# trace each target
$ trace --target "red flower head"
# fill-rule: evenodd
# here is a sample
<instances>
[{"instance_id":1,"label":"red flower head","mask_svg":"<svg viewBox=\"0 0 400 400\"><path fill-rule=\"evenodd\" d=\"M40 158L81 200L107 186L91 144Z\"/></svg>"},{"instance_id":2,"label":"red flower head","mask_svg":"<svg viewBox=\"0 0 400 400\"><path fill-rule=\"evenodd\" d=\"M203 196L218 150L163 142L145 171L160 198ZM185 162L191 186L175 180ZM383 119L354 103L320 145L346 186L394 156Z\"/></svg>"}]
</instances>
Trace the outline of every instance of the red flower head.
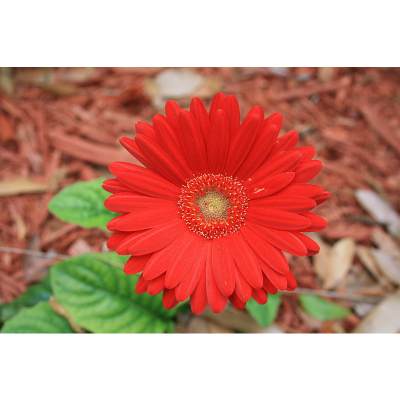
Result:
<instances>
[{"instance_id":1,"label":"red flower head","mask_svg":"<svg viewBox=\"0 0 400 400\"><path fill-rule=\"evenodd\" d=\"M268 293L294 289L297 285L283 252L301 256L313 255L319 251L318 245L302 232L317 231L325 227L326 221L310 211L330 195L319 186L306 183L321 170L322 162L312 159L316 151L311 147L297 147L298 133L291 131L278 138L278 134L282 124L282 116L276 112L265 119L262 107L254 106L241 123L238 100L233 96L220 93L214 96L209 113L197 97L192 100L189 111L181 109L175 101L166 102L166 116L156 114L151 124L139 121L136 125L136 138L121 138L122 145L146 167L124 162L115 162L110 165L110 172L117 177L104 182L104 188L113 194L104 202L107 209L122 214L107 224L112 233L108 243L109 248L121 254L131 256L125 266L126 274L141 274L136 287L136 292L154 295L163 291L163 305L169 308L189 298L193 313L201 313L208 304L214 312L222 312L228 301L241 310L252 296L258 303L266 303Z\"/></svg>"}]
</instances>

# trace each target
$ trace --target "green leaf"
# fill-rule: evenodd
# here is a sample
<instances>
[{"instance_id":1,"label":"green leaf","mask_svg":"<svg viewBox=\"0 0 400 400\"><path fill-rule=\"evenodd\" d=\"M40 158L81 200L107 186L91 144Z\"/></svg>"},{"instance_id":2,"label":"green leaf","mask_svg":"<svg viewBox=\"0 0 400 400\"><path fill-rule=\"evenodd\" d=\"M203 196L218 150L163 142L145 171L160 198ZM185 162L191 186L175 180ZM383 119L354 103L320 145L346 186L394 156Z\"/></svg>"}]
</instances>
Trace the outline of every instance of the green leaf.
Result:
<instances>
[{"instance_id":1,"label":"green leaf","mask_svg":"<svg viewBox=\"0 0 400 400\"><path fill-rule=\"evenodd\" d=\"M50 284L50 280L48 274L41 282L31 286L27 289L28 290L15 300L13 302L1 305L0 310L0 321L5 321L9 319L15 315L23 308L27 307L31 307L40 302L48 300L52 294Z\"/></svg>"},{"instance_id":2,"label":"green leaf","mask_svg":"<svg viewBox=\"0 0 400 400\"><path fill-rule=\"evenodd\" d=\"M51 283L56 299L66 310L75 322L87 330L98 333L155 332L168 332L173 331L174 325L173 318L177 312L176 308L172 310L165 310L162 304L162 295L152 296L145 294L138 295L134 291L134 286L137 280L137 276L126 276L122 270L123 258L119 261L120 265L115 264L116 256L112 253L106 253L101 255L95 254L87 254L69 259L58 264L51 269Z\"/></svg>"},{"instance_id":3,"label":"green leaf","mask_svg":"<svg viewBox=\"0 0 400 400\"><path fill-rule=\"evenodd\" d=\"M50 305L46 302L42 302L32 307L23 309L12 318L6 321L2 329L2 333L71 333L73 332L67 321L62 317L53 311Z\"/></svg>"},{"instance_id":4,"label":"green leaf","mask_svg":"<svg viewBox=\"0 0 400 400\"><path fill-rule=\"evenodd\" d=\"M269 295L267 303L263 304L259 304L253 299L249 300L246 307L249 313L261 326L266 327L272 324L275 320L281 303L281 299L279 294L274 295Z\"/></svg>"},{"instance_id":5,"label":"green leaf","mask_svg":"<svg viewBox=\"0 0 400 400\"><path fill-rule=\"evenodd\" d=\"M105 208L103 203L109 194L101 187L104 178L94 180L85 182L79 182L63 189L49 202L49 210L56 216L63 221L75 224L87 228L96 228L106 229L106 225L116 214L109 211Z\"/></svg>"},{"instance_id":6,"label":"green leaf","mask_svg":"<svg viewBox=\"0 0 400 400\"><path fill-rule=\"evenodd\" d=\"M329 301L325 300L320 297L313 295L304 294L299 296L300 302L304 311L316 319L323 321L330 320L342 319L350 314L350 310L344 307Z\"/></svg>"}]
</instances>

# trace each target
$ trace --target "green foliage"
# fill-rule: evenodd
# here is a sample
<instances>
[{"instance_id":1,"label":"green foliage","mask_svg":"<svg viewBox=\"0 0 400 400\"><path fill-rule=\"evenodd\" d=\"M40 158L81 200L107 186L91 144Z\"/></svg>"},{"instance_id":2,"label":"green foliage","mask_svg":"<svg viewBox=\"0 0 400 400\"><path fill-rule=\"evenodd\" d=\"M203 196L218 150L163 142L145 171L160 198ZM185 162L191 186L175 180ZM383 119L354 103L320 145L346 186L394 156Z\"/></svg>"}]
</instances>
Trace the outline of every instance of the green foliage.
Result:
<instances>
[{"instance_id":1,"label":"green foliage","mask_svg":"<svg viewBox=\"0 0 400 400\"><path fill-rule=\"evenodd\" d=\"M2 329L2 333L72 333L72 330L68 323L65 319L54 312L50 305L46 302L41 302L32 307L23 309L13 317L6 321Z\"/></svg>"},{"instance_id":2,"label":"green foliage","mask_svg":"<svg viewBox=\"0 0 400 400\"><path fill-rule=\"evenodd\" d=\"M304 311L316 319L323 321L330 320L343 319L351 313L347 308L326 300L314 295L308 295L304 294L299 296L300 302Z\"/></svg>"},{"instance_id":3,"label":"green foliage","mask_svg":"<svg viewBox=\"0 0 400 400\"><path fill-rule=\"evenodd\" d=\"M49 210L60 219L66 222L72 223L87 228L97 228L106 229L106 225L116 214L109 211L103 206L104 200L108 197L108 193L101 187L104 178L94 180L85 182L79 182L63 189L49 202Z\"/></svg>"},{"instance_id":4,"label":"green foliage","mask_svg":"<svg viewBox=\"0 0 400 400\"><path fill-rule=\"evenodd\" d=\"M249 300L246 307L251 316L258 322L261 326L266 327L272 324L276 318L281 302L280 294L275 295L269 295L267 303L263 304L259 304L253 299Z\"/></svg>"},{"instance_id":5,"label":"green foliage","mask_svg":"<svg viewBox=\"0 0 400 400\"><path fill-rule=\"evenodd\" d=\"M10 303L1 305L0 308L0 321L4 322L5 321L11 318L15 315L22 309L26 307L31 307L40 302L46 301L50 298L51 294L50 280L48 274L40 283L30 286L27 291L23 294L17 299Z\"/></svg>"},{"instance_id":6,"label":"green foliage","mask_svg":"<svg viewBox=\"0 0 400 400\"><path fill-rule=\"evenodd\" d=\"M120 258L120 265L115 265L119 263L113 253L107 254L88 254L72 258L58 264L51 269L51 284L56 298L76 323L89 331L97 333L155 332L171 332L174 326L173 319L176 313L176 309L167 311L163 308L161 296L150 296L146 294L137 295L134 291L134 286L137 280L137 276L126 276L121 269L124 258Z\"/></svg>"}]
</instances>

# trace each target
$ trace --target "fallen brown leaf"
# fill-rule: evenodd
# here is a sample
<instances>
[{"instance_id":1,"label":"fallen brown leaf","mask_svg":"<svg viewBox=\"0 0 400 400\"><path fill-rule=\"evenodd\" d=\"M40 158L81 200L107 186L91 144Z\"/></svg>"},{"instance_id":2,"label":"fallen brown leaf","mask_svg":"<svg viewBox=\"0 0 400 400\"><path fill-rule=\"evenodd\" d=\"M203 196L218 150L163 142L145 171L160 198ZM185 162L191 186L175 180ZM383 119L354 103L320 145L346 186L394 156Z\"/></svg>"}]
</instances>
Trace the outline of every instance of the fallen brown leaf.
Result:
<instances>
[{"instance_id":1,"label":"fallen brown leaf","mask_svg":"<svg viewBox=\"0 0 400 400\"><path fill-rule=\"evenodd\" d=\"M374 191L361 189L355 191L356 198L362 207L379 223L387 225L390 232L398 237L400 234L400 217L399 215L390 204Z\"/></svg>"},{"instance_id":2,"label":"fallen brown leaf","mask_svg":"<svg viewBox=\"0 0 400 400\"><path fill-rule=\"evenodd\" d=\"M323 284L323 288L328 289L337 287L344 279L351 268L355 252L355 243L353 239L349 238L345 238L338 241L334 246L330 247L321 241L319 243L321 248L320 253L314 256L314 267Z\"/></svg>"},{"instance_id":3,"label":"fallen brown leaf","mask_svg":"<svg viewBox=\"0 0 400 400\"><path fill-rule=\"evenodd\" d=\"M394 294L390 295L370 311L367 316L357 327L354 332L359 333L396 333L400 331L400 290Z\"/></svg>"}]
</instances>

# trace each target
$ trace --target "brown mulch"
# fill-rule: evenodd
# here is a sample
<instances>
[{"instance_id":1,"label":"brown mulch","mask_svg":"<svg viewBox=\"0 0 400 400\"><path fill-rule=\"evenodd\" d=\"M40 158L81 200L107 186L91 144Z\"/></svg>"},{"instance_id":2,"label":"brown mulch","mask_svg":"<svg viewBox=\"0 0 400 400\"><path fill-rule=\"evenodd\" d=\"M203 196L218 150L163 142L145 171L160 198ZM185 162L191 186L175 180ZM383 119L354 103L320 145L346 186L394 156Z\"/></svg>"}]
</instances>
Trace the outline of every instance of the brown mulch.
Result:
<instances>
[{"instance_id":1,"label":"brown mulch","mask_svg":"<svg viewBox=\"0 0 400 400\"><path fill-rule=\"evenodd\" d=\"M106 166L112 160L130 160L118 143L119 136L133 134L133 123L139 119L149 119L158 111L147 86L162 70L151 68L55 68L51 69L7 69L8 85L0 89L0 182L10 182L5 193L0 193L0 246L63 254L75 254L85 250L101 251L107 234L97 230L86 230L59 222L47 212L47 203L59 189L76 181L92 179L107 173ZM195 68L196 72L205 77L216 80L223 91L237 94L244 112L253 104L260 104L268 112L280 111L284 116L284 129L298 129L303 144L313 144L326 167L317 181L333 193L333 197L319 210L329 221L329 226L319 235L329 244L345 237L352 237L358 244L371 245L373 228L378 224L367 215L353 196L356 189L367 188L379 193L399 212L400 186L400 68ZM8 302L24 291L29 284L40 279L53 261L0 251L0 302ZM338 331L337 326L325 324L315 329L299 314L293 296L284 300L279 319L284 330L297 332L322 331ZM294 270L301 287L319 288L319 282L310 260L293 260ZM353 329L357 321L351 319L344 322L344 330ZM207 100L213 93L205 91L204 95ZM187 104L187 99L182 99L181 104Z\"/></svg>"}]
</instances>

